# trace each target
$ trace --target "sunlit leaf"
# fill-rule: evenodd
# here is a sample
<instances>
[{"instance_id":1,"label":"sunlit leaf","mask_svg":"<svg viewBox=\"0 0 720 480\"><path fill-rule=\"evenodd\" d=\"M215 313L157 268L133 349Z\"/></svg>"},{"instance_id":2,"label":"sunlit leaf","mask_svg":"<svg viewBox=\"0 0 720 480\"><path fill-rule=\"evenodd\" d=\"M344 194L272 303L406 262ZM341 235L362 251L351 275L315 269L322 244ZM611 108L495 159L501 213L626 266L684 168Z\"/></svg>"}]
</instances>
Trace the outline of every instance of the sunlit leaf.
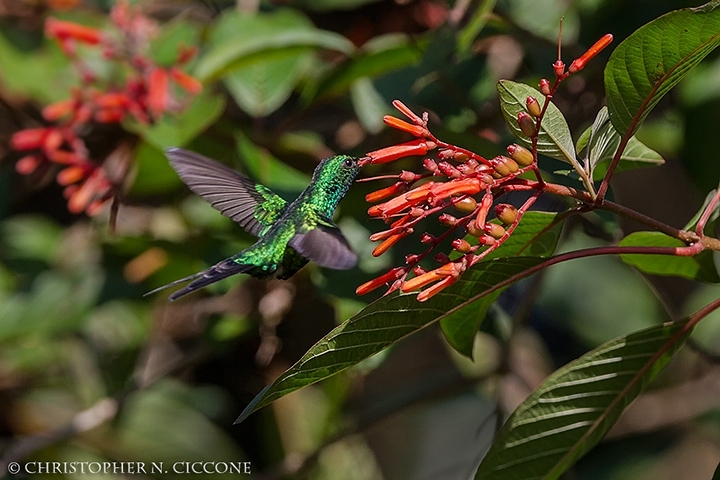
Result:
<instances>
[{"instance_id":1,"label":"sunlit leaf","mask_svg":"<svg viewBox=\"0 0 720 480\"><path fill-rule=\"evenodd\" d=\"M513 233L503 245L491 254L491 258L513 257L520 254L547 257L553 253L558 240L561 223L555 223L558 214L543 212L527 212ZM458 352L472 358L472 353L475 336L490 307L503 290L499 290L489 295L485 296L440 320L440 325L447 340Z\"/></svg>"},{"instance_id":2,"label":"sunlit leaf","mask_svg":"<svg viewBox=\"0 0 720 480\"><path fill-rule=\"evenodd\" d=\"M256 396L235 422L240 422L256 410L291 392L324 379L350 367L396 343L411 334L435 322L484 296L489 288L543 261L540 257L516 257L499 259L480 263L464 274L458 282L425 302L418 302L415 294L391 294L373 303L356 315L335 328L316 344L294 365Z\"/></svg>"},{"instance_id":3,"label":"sunlit leaf","mask_svg":"<svg viewBox=\"0 0 720 480\"><path fill-rule=\"evenodd\" d=\"M483 480L504 479L556 479L599 441L616 421L622 412L658 374L685 340L691 329L685 329L688 319L649 328L608 342L555 372L527 399L513 413L502 428L480 466L475 478Z\"/></svg>"},{"instance_id":4,"label":"sunlit leaf","mask_svg":"<svg viewBox=\"0 0 720 480\"><path fill-rule=\"evenodd\" d=\"M683 78L691 69L720 44L720 1L714 0L701 7L684 9L671 12L656 19L637 30L620 44L613 52L605 69L605 86L610 119L618 132L624 135L627 130L634 134L645 118L663 96Z\"/></svg>"},{"instance_id":5,"label":"sunlit leaf","mask_svg":"<svg viewBox=\"0 0 720 480\"><path fill-rule=\"evenodd\" d=\"M603 178L608 166L616 152L622 138L610 121L608 114L607 107L603 107L598 113L592 126L588 146L588 163L594 179L599 180ZM617 172L647 166L660 165L664 163L662 156L642 143L633 136L625 148L615 171Z\"/></svg>"},{"instance_id":6,"label":"sunlit leaf","mask_svg":"<svg viewBox=\"0 0 720 480\"><path fill-rule=\"evenodd\" d=\"M703 251L699 255L693 256L659 255L631 254L620 255L621 259L626 263L633 266L646 273L660 275L678 276L701 281L712 282L720 282L720 278L715 268L711 251ZM659 232L636 232L629 235L619 242L618 246L648 246L671 247L685 247L684 242Z\"/></svg>"},{"instance_id":7,"label":"sunlit leaf","mask_svg":"<svg viewBox=\"0 0 720 480\"><path fill-rule=\"evenodd\" d=\"M538 138L538 152L549 157L574 165L578 165L574 146L571 134L565 118L558 108L551 102L547 109ZM527 85L506 80L500 80L497 85L502 111L507 124L515 136L519 139L520 143L529 148L531 147L530 139L521 132L517 122L517 115L521 112L527 112L526 99L530 96L534 97L540 105L544 105L545 99L541 92Z\"/></svg>"}]
</instances>

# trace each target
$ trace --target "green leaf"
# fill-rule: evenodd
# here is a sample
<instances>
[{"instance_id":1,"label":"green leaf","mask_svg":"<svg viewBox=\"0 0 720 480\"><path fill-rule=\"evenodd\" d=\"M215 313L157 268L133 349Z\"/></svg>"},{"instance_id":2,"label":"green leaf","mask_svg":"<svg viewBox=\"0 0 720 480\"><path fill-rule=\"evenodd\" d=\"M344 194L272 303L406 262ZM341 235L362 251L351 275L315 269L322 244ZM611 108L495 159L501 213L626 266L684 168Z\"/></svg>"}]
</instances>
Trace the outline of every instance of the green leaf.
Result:
<instances>
[{"instance_id":1,"label":"green leaf","mask_svg":"<svg viewBox=\"0 0 720 480\"><path fill-rule=\"evenodd\" d=\"M170 165L162 150L151 144L143 141L136 148L133 162L135 167L134 180L130 191L130 195L152 195L170 192L182 185L182 182Z\"/></svg>"},{"instance_id":2,"label":"green leaf","mask_svg":"<svg viewBox=\"0 0 720 480\"><path fill-rule=\"evenodd\" d=\"M134 120L127 120L123 122L125 128L138 134L147 142L162 150L168 147L179 147L187 144L216 121L224 111L225 103L224 97L220 95L213 95L205 92L195 98L190 106L178 114L166 115L159 121L152 125L144 125Z\"/></svg>"},{"instance_id":3,"label":"green leaf","mask_svg":"<svg viewBox=\"0 0 720 480\"><path fill-rule=\"evenodd\" d=\"M549 157L571 164L576 168L581 168L577 160L571 133L564 117L558 108L551 102L547 109L538 138L538 152ZM527 112L526 99L530 96L534 97L540 105L544 105L545 99L541 92L527 85L506 80L500 80L497 85L503 115L512 132L519 140L522 145L528 148L532 147L530 139L521 132L517 122L517 115L521 112Z\"/></svg>"},{"instance_id":4,"label":"green leaf","mask_svg":"<svg viewBox=\"0 0 720 480\"><path fill-rule=\"evenodd\" d=\"M527 399L513 413L498 434L492 446L480 465L475 478L483 480L506 479L556 479L599 441L616 421L622 412L658 374L685 340L692 329L685 328L688 319L649 328L612 340L556 371Z\"/></svg>"},{"instance_id":5,"label":"green leaf","mask_svg":"<svg viewBox=\"0 0 720 480\"><path fill-rule=\"evenodd\" d=\"M419 64L428 41L422 40L413 40L408 35L394 34L388 34L379 36L367 42L356 56L348 59L339 66L328 70L320 79L314 90L314 98L332 98L343 94L349 90L355 81L361 78L375 78L387 73L406 67Z\"/></svg>"},{"instance_id":6,"label":"green leaf","mask_svg":"<svg viewBox=\"0 0 720 480\"><path fill-rule=\"evenodd\" d=\"M482 0L479 6L475 9L466 25L458 32L456 48L458 53L466 53L471 47L474 41L488 22L495 7L496 0Z\"/></svg>"},{"instance_id":7,"label":"green leaf","mask_svg":"<svg viewBox=\"0 0 720 480\"><path fill-rule=\"evenodd\" d=\"M503 245L489 255L489 259L493 258L514 257L521 254L530 255L544 258L552 254L559 238L561 223L556 222L557 214L544 212L527 212L513 233ZM490 307L504 289L500 289L489 295L485 296L440 320L440 326L448 342L461 354L471 358L476 334Z\"/></svg>"},{"instance_id":8,"label":"green leaf","mask_svg":"<svg viewBox=\"0 0 720 480\"><path fill-rule=\"evenodd\" d=\"M260 13L253 15L243 14L233 11L225 15L219 22L212 36L211 48L200 60L195 71L195 76L204 81L220 77L238 68L251 64L259 59L267 59L269 54L286 55L290 53L320 48L338 51L347 55L353 54L356 48L348 39L336 33L318 29L305 17L297 11L289 10L280 10L273 13Z\"/></svg>"},{"instance_id":9,"label":"green leaf","mask_svg":"<svg viewBox=\"0 0 720 480\"><path fill-rule=\"evenodd\" d=\"M308 52L283 52L283 55L257 61L244 67L235 69L224 77L223 81L239 107L255 118L266 116L278 109L290 96L293 90L312 62L312 54Z\"/></svg>"},{"instance_id":10,"label":"green leaf","mask_svg":"<svg viewBox=\"0 0 720 480\"><path fill-rule=\"evenodd\" d=\"M610 119L618 132L634 134L648 114L665 94L681 80L691 69L720 44L720 1L714 0L701 7L674 11L656 19L637 30L620 44L612 54L605 69L605 86Z\"/></svg>"},{"instance_id":11,"label":"green leaf","mask_svg":"<svg viewBox=\"0 0 720 480\"><path fill-rule=\"evenodd\" d=\"M50 263L54 259L60 245L62 234L62 229L58 224L48 218L37 215L18 215L3 221L0 233L4 253L11 258L35 259Z\"/></svg>"},{"instance_id":12,"label":"green leaf","mask_svg":"<svg viewBox=\"0 0 720 480\"><path fill-rule=\"evenodd\" d=\"M152 59L162 65L167 67L175 65L177 61L179 51L182 46L189 47L194 45L198 45L200 38L200 28L198 24L190 22L181 18L177 18L169 22L164 24L159 37L152 40L149 51Z\"/></svg>"},{"instance_id":13,"label":"green leaf","mask_svg":"<svg viewBox=\"0 0 720 480\"><path fill-rule=\"evenodd\" d=\"M377 134L383 129L384 125L382 119L384 114L388 113L388 108L387 104L383 98L378 92L369 78L361 78L353 83L351 90L351 100L357 116L365 130L373 134Z\"/></svg>"},{"instance_id":14,"label":"green leaf","mask_svg":"<svg viewBox=\"0 0 720 480\"><path fill-rule=\"evenodd\" d=\"M607 107L603 107L598 113L592 126L588 146L588 161L592 177L596 180L602 180L612 159L616 152L621 140L620 134L616 131L609 118ZM660 165L664 163L662 156L642 143L633 136L623 152L615 172L648 166Z\"/></svg>"},{"instance_id":15,"label":"green leaf","mask_svg":"<svg viewBox=\"0 0 720 480\"><path fill-rule=\"evenodd\" d=\"M306 188L310 181L310 177L285 164L273 156L268 152L252 143L248 138L241 134L237 134L237 146L238 152L252 177L260 183L272 189L293 192L299 192Z\"/></svg>"},{"instance_id":16,"label":"green leaf","mask_svg":"<svg viewBox=\"0 0 720 480\"><path fill-rule=\"evenodd\" d=\"M717 193L717 189L714 189L708 193L702 205L693 217L684 228L684 230L688 230L695 231L698 222L701 217L714 198ZM713 232L715 229L715 224L720 216L720 204L716 204L708 219L705 229L706 232Z\"/></svg>"},{"instance_id":17,"label":"green leaf","mask_svg":"<svg viewBox=\"0 0 720 480\"><path fill-rule=\"evenodd\" d=\"M658 255L632 254L619 255L623 262L633 266L645 273L659 275L678 276L695 280L715 283L720 281L714 265L711 251L703 251L699 255L693 256ZM618 246L647 246L680 247L686 246L683 242L659 232L636 232L627 236L619 242Z\"/></svg>"},{"instance_id":18,"label":"green leaf","mask_svg":"<svg viewBox=\"0 0 720 480\"><path fill-rule=\"evenodd\" d=\"M287 394L336 374L387 348L411 334L458 310L484 296L491 287L543 261L540 257L515 257L482 262L464 274L457 283L423 303L417 302L416 293L402 294L394 293L378 300L334 329L318 342L294 365L258 394L237 419L236 424L258 409Z\"/></svg>"}]
</instances>

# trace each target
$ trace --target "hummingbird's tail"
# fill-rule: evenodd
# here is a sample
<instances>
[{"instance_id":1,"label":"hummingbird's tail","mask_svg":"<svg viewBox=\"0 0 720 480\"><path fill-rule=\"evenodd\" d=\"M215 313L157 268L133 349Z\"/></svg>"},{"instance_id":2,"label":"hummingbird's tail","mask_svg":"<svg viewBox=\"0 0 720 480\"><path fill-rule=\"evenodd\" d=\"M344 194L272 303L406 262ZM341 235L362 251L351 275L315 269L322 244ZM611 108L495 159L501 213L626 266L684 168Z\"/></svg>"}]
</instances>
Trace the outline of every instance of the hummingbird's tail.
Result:
<instances>
[{"instance_id":1,"label":"hummingbird's tail","mask_svg":"<svg viewBox=\"0 0 720 480\"><path fill-rule=\"evenodd\" d=\"M144 296L147 296L170 287L189 281L191 281L188 285L170 295L168 300L173 301L192 292L230 276L241 273L245 273L256 267L251 264L242 264L236 263L235 257L230 257L203 271L180 279L147 292Z\"/></svg>"}]
</instances>

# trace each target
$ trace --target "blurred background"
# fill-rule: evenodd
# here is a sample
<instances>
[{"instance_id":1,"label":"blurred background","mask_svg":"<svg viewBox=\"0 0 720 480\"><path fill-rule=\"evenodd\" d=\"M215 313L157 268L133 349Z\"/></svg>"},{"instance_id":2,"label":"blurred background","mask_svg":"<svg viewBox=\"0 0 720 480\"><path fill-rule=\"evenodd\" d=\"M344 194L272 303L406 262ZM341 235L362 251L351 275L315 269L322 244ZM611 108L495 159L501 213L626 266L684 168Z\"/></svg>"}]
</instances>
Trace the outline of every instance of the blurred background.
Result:
<instances>
[{"instance_id":1,"label":"blurred background","mask_svg":"<svg viewBox=\"0 0 720 480\"><path fill-rule=\"evenodd\" d=\"M358 155L408 139L381 122L397 98L418 112L428 111L435 135L491 158L513 141L503 122L495 92L496 80L506 78L537 85L556 59L558 22L563 17L563 57L567 65L605 32L615 34L615 44L658 15L699 2L672 0L236 0L139 0L127 3L104 0L0 0L0 476L10 461L252 462L252 479L470 479L497 429L498 416L506 415L554 369L611 338L690 313L720 295L720 288L679 279L643 276L614 258L591 258L557 266L505 292L477 335L474 363L451 350L437 328L429 328L344 373L287 396L233 427L232 422L258 391L295 362L316 341L377 296L357 297L354 289L420 249L416 238L401 242L383 257L373 259L368 235L383 228L367 218L364 195L386 184L356 183L338 210L337 221L362 260L354 270L339 273L310 265L286 282L233 277L171 305L165 292L143 298L148 290L202 269L252 244L253 238L186 189L161 153L165 146L183 146L220 160L290 198L305 188L318 161L336 151ZM607 438L565 476L569 479L709 479L720 460L720 314L707 318L656 383L632 405ZM678 228L686 225L720 177L717 113L720 108L720 56L715 52L656 107L638 136L667 160L663 166L619 173L613 184L613 199ZM604 103L602 69L612 47L566 83L555 99L577 139ZM606 244L639 227L602 214L567 223L558 250ZM362 171L361 177L418 168L418 158ZM544 158L540 166L549 173L564 166ZM573 178L557 176L556 181L575 185Z\"/></svg>"}]
</instances>

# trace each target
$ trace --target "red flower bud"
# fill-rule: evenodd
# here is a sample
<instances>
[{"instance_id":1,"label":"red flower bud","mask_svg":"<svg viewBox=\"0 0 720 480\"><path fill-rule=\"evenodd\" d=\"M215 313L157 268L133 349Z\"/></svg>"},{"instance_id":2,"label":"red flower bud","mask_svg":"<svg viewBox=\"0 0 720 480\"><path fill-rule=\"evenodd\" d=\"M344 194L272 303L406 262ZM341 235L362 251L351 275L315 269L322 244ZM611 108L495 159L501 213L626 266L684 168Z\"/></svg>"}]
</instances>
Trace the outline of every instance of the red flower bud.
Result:
<instances>
[{"instance_id":1,"label":"red flower bud","mask_svg":"<svg viewBox=\"0 0 720 480\"><path fill-rule=\"evenodd\" d=\"M195 95L201 92L203 87L201 82L195 78L188 74L177 68L174 67L169 70L170 77L182 88L189 93Z\"/></svg>"},{"instance_id":2,"label":"red flower bud","mask_svg":"<svg viewBox=\"0 0 720 480\"><path fill-rule=\"evenodd\" d=\"M424 125L425 122L413 112L405 105L399 100L394 100L392 103L393 106L407 117L414 123L418 125Z\"/></svg>"},{"instance_id":3,"label":"red flower bud","mask_svg":"<svg viewBox=\"0 0 720 480\"><path fill-rule=\"evenodd\" d=\"M496 239L500 239L505 235L506 231L501 225L493 223L486 223L484 227L485 232L492 237Z\"/></svg>"},{"instance_id":4,"label":"red flower bud","mask_svg":"<svg viewBox=\"0 0 720 480\"><path fill-rule=\"evenodd\" d=\"M517 218L518 214L517 208L512 205L502 203L504 204L498 204L495 208L495 212L498 219L505 224L510 224L514 223Z\"/></svg>"},{"instance_id":5,"label":"red flower bud","mask_svg":"<svg viewBox=\"0 0 720 480\"><path fill-rule=\"evenodd\" d=\"M47 128L35 128L33 129L28 129L19 131L13 134L11 138L11 145L12 149L20 151L36 149L42 147L48 134L51 129Z\"/></svg>"},{"instance_id":6,"label":"red flower bud","mask_svg":"<svg viewBox=\"0 0 720 480\"><path fill-rule=\"evenodd\" d=\"M100 43L102 34L100 30L78 24L73 22L64 21L49 17L45 24L45 33L48 38L56 38L60 41L70 39L83 43L94 45Z\"/></svg>"},{"instance_id":7,"label":"red flower bud","mask_svg":"<svg viewBox=\"0 0 720 480\"><path fill-rule=\"evenodd\" d=\"M442 225L447 226L453 226L457 223L457 219L453 216L446 213L442 213L438 218L438 220Z\"/></svg>"},{"instance_id":8,"label":"red flower bud","mask_svg":"<svg viewBox=\"0 0 720 480\"><path fill-rule=\"evenodd\" d=\"M149 76L148 83L148 108L155 116L159 116L166 111L169 101L168 76L167 71L161 68L154 68Z\"/></svg>"},{"instance_id":9,"label":"red flower bud","mask_svg":"<svg viewBox=\"0 0 720 480\"><path fill-rule=\"evenodd\" d=\"M518 125L521 131L524 135L529 137L533 136L536 132L536 127L535 122L529 114L525 112L519 112L517 118Z\"/></svg>"},{"instance_id":10,"label":"red flower bud","mask_svg":"<svg viewBox=\"0 0 720 480\"><path fill-rule=\"evenodd\" d=\"M561 77L564 75L565 71L565 65L561 60L557 60L553 65L553 69L556 76L557 77Z\"/></svg>"},{"instance_id":11,"label":"red flower bud","mask_svg":"<svg viewBox=\"0 0 720 480\"><path fill-rule=\"evenodd\" d=\"M544 78L540 80L539 85L540 90L542 94L547 96L550 95L551 91L551 87L550 83L546 78L545 80Z\"/></svg>"},{"instance_id":12,"label":"red flower bud","mask_svg":"<svg viewBox=\"0 0 720 480\"><path fill-rule=\"evenodd\" d=\"M462 253L468 253L471 251L472 247L466 240L459 238L454 240L453 240L451 244L454 249Z\"/></svg>"},{"instance_id":13,"label":"red flower bud","mask_svg":"<svg viewBox=\"0 0 720 480\"><path fill-rule=\"evenodd\" d=\"M464 213L470 213L474 211L477 206L476 200L472 197L467 197L454 203L454 207L458 210Z\"/></svg>"},{"instance_id":14,"label":"red flower bud","mask_svg":"<svg viewBox=\"0 0 720 480\"><path fill-rule=\"evenodd\" d=\"M72 113L75 109L77 105L77 99L71 98L48 105L42 109L42 117L49 121L55 121Z\"/></svg>"},{"instance_id":15,"label":"red flower bud","mask_svg":"<svg viewBox=\"0 0 720 480\"><path fill-rule=\"evenodd\" d=\"M512 144L507 147L507 150L511 158L519 165L524 167L532 164L534 159L532 153L528 149L516 144Z\"/></svg>"},{"instance_id":16,"label":"red flower bud","mask_svg":"<svg viewBox=\"0 0 720 480\"><path fill-rule=\"evenodd\" d=\"M541 108L537 100L533 96L528 96L526 100L526 107L529 114L533 117L539 117L541 113Z\"/></svg>"},{"instance_id":17,"label":"red flower bud","mask_svg":"<svg viewBox=\"0 0 720 480\"><path fill-rule=\"evenodd\" d=\"M30 155L22 158L16 163L15 167L17 172L21 174L26 175L30 174L35 171L40 164L41 160L38 156Z\"/></svg>"}]
</instances>

